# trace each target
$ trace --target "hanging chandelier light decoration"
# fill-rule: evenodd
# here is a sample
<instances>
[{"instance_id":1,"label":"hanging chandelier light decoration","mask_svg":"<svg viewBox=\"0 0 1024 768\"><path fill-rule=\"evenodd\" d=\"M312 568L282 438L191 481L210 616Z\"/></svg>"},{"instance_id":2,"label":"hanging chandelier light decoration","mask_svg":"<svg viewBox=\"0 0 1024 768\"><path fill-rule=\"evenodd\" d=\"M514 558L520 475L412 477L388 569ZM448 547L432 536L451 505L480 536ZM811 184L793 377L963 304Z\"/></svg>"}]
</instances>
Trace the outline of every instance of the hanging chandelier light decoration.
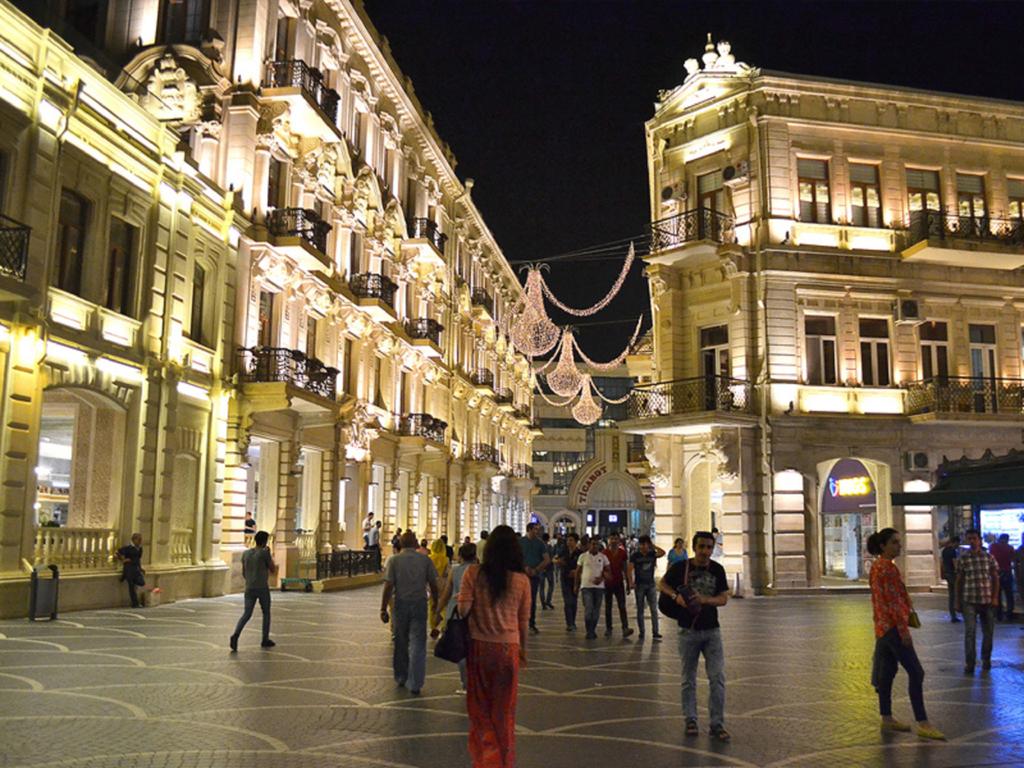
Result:
<instances>
[{"instance_id":1,"label":"hanging chandelier light decoration","mask_svg":"<svg viewBox=\"0 0 1024 768\"><path fill-rule=\"evenodd\" d=\"M635 258L635 248L631 242L622 270L612 287L602 300L587 308L579 309L570 307L558 300L538 272L538 279L541 284L544 296L562 311L574 316L583 317L595 314L604 308L615 298L622 286L627 276Z\"/></svg>"},{"instance_id":2,"label":"hanging chandelier light decoration","mask_svg":"<svg viewBox=\"0 0 1024 768\"><path fill-rule=\"evenodd\" d=\"M524 292L516 311L516 318L510 329L510 337L517 351L530 357L534 357L545 354L553 349L560 339L561 331L549 318L544 307L544 285L540 267L531 264L528 268Z\"/></svg>"},{"instance_id":3,"label":"hanging chandelier light decoration","mask_svg":"<svg viewBox=\"0 0 1024 768\"><path fill-rule=\"evenodd\" d=\"M589 425L599 420L603 412L603 408L592 396L592 384L591 377L587 374L582 374L582 379L579 398L571 410L573 416L580 424Z\"/></svg>"},{"instance_id":4,"label":"hanging chandelier light decoration","mask_svg":"<svg viewBox=\"0 0 1024 768\"><path fill-rule=\"evenodd\" d=\"M583 375L577 366L574 354L576 344L571 327L566 327L563 332L557 366L546 377L547 385L554 393L563 397L570 397L579 391L583 379Z\"/></svg>"}]
</instances>

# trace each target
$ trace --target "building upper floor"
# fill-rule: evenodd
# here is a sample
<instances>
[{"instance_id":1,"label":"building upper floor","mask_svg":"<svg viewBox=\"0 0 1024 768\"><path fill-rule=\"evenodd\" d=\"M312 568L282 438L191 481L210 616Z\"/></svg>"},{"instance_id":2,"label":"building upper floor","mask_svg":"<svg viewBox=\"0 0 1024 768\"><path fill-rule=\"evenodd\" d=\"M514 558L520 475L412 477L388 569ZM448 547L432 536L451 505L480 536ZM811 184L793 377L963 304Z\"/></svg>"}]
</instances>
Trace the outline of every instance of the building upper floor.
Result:
<instances>
[{"instance_id":1,"label":"building upper floor","mask_svg":"<svg viewBox=\"0 0 1024 768\"><path fill-rule=\"evenodd\" d=\"M674 264L691 245L732 243L751 248L836 249L849 252L888 254L909 262L943 264L1013 271L1024 264L1024 104L761 70L736 61L727 42L709 42L702 61L688 60L686 81L660 96L654 116L646 125L652 221L652 260Z\"/></svg>"}]
</instances>

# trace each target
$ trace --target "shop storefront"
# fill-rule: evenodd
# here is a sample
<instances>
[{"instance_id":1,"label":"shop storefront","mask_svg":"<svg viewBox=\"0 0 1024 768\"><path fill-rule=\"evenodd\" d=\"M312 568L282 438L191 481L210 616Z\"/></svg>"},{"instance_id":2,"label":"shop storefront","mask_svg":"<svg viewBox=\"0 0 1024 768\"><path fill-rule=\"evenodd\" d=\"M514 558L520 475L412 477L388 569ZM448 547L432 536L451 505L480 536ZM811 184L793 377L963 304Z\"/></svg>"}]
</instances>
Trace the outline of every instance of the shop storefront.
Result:
<instances>
[{"instance_id":1,"label":"shop storefront","mask_svg":"<svg viewBox=\"0 0 1024 768\"><path fill-rule=\"evenodd\" d=\"M875 531L877 507L875 485L866 467L859 460L846 458L836 461L823 485L821 505L823 540L824 576L853 581L865 579L868 573L866 545L867 537Z\"/></svg>"}]
</instances>

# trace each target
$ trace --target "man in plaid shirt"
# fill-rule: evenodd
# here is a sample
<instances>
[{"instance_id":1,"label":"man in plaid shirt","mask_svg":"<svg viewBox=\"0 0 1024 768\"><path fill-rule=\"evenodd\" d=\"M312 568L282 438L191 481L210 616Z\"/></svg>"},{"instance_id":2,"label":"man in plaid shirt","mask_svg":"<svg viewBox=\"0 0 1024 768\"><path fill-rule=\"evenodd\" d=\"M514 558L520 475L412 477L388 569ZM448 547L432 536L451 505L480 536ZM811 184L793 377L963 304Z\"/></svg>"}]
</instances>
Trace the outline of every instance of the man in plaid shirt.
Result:
<instances>
[{"instance_id":1,"label":"man in plaid shirt","mask_svg":"<svg viewBox=\"0 0 1024 768\"><path fill-rule=\"evenodd\" d=\"M970 550L961 554L956 561L956 587L958 599L957 609L962 612L965 624L965 674L973 674L976 655L976 620L981 617L983 635L981 655L983 670L990 670L993 640L995 611L999 603L999 576L996 561L982 546L981 535L977 529L968 529L964 535Z\"/></svg>"}]
</instances>

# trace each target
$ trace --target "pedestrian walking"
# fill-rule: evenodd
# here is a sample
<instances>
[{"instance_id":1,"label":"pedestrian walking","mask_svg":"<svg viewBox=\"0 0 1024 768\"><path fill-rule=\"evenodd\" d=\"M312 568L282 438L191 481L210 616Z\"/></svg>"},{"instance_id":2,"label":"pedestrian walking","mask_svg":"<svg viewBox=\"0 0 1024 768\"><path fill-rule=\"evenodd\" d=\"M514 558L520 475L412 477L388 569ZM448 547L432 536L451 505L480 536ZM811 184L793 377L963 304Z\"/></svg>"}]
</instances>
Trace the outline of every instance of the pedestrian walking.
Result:
<instances>
[{"instance_id":1,"label":"pedestrian walking","mask_svg":"<svg viewBox=\"0 0 1024 768\"><path fill-rule=\"evenodd\" d=\"M646 605L651 617L652 634L653 640L659 641L663 638L659 631L659 618L657 604L658 600L657 596L658 592L655 577L657 559L666 555L665 551L654 545L649 535L639 537L636 551L630 556L628 578L635 592L636 606L636 618L639 637L642 641L645 637L644 609Z\"/></svg>"},{"instance_id":2,"label":"pedestrian walking","mask_svg":"<svg viewBox=\"0 0 1024 768\"><path fill-rule=\"evenodd\" d=\"M574 588L576 595L582 596L584 611L586 638L593 639L597 638L596 630L600 615L601 605L605 592L604 585L611 572L608 558L600 549L600 540L595 536L589 540L588 550L580 554L577 563Z\"/></svg>"},{"instance_id":3,"label":"pedestrian walking","mask_svg":"<svg viewBox=\"0 0 1024 768\"><path fill-rule=\"evenodd\" d=\"M712 532L697 531L692 541L694 556L671 566L659 582L659 591L667 595L681 606L686 602L679 588L691 589L700 605L700 611L695 618L680 618L679 651L682 663L682 679L681 696L683 713L686 720L686 735L695 737L699 733L697 717L696 678L699 659L703 654L709 685L710 735L719 742L727 742L732 738L724 726L725 694L724 653L717 610L728 603L728 584L724 568L711 558L716 542Z\"/></svg>"},{"instance_id":4,"label":"pedestrian walking","mask_svg":"<svg viewBox=\"0 0 1024 768\"><path fill-rule=\"evenodd\" d=\"M392 538L391 542L393 554L397 554L401 551L402 530L400 527L396 529L396 532Z\"/></svg>"},{"instance_id":5,"label":"pedestrian walking","mask_svg":"<svg viewBox=\"0 0 1024 768\"><path fill-rule=\"evenodd\" d=\"M551 562L546 546L539 535L537 524L532 522L527 525L526 535L520 539L525 572L530 581L531 593L531 599L529 629L531 633L535 634L539 632L536 625L536 606L543 572L550 568Z\"/></svg>"},{"instance_id":6,"label":"pedestrian walking","mask_svg":"<svg viewBox=\"0 0 1024 768\"><path fill-rule=\"evenodd\" d=\"M685 542L683 538L680 537L675 539L673 548L668 551L667 558L669 568L677 562L681 562L687 560L688 556L685 546Z\"/></svg>"},{"instance_id":7,"label":"pedestrian walking","mask_svg":"<svg viewBox=\"0 0 1024 768\"><path fill-rule=\"evenodd\" d=\"M944 740L946 736L928 722L923 696L924 671L915 651L910 630L912 607L905 585L895 561L901 551L901 535L894 528L885 528L869 536L867 543L868 552L875 557L869 575L876 641L874 651L872 681L878 695L882 731L910 731L911 727L892 717L892 683L901 664L909 677L909 693L919 737L927 739Z\"/></svg>"},{"instance_id":8,"label":"pedestrian walking","mask_svg":"<svg viewBox=\"0 0 1024 768\"><path fill-rule=\"evenodd\" d=\"M527 631L532 600L530 579L524 574L523 550L512 528L502 525L495 528L488 537L485 562L470 567L463 576L458 601L459 614L468 617L470 643L467 660L467 712L469 719L469 752L475 768L515 768L515 719L519 668L526 665Z\"/></svg>"},{"instance_id":9,"label":"pedestrian walking","mask_svg":"<svg viewBox=\"0 0 1024 768\"><path fill-rule=\"evenodd\" d=\"M456 607L463 577L465 573L471 565L478 564L476 545L470 542L465 542L460 548L458 553L460 562L449 570L449 575L442 588L438 604L444 612L444 622L450 620ZM456 694L466 694L467 674L466 660L464 659L458 662L460 677L460 688L456 690Z\"/></svg>"},{"instance_id":10,"label":"pedestrian walking","mask_svg":"<svg viewBox=\"0 0 1024 768\"><path fill-rule=\"evenodd\" d=\"M418 551L415 533L408 531L403 534L400 553L388 560L385 570L385 583L382 595L381 618L385 624L390 620L388 608L392 595L394 595L393 620L394 624L393 675L399 687L407 687L413 695L419 695L425 680L427 621L427 589L435 602L439 591L437 571L431 559Z\"/></svg>"},{"instance_id":11,"label":"pedestrian walking","mask_svg":"<svg viewBox=\"0 0 1024 768\"><path fill-rule=\"evenodd\" d=\"M1014 587L1013 564L1015 551L1009 543L1009 535L1004 533L998 537L997 541L990 546L989 551L997 563L999 578L999 595L996 603L998 620L1012 622L1014 610Z\"/></svg>"},{"instance_id":12,"label":"pedestrian walking","mask_svg":"<svg viewBox=\"0 0 1024 768\"><path fill-rule=\"evenodd\" d=\"M446 551L446 555L449 562L454 561L455 556L454 547L449 544L449 540L447 535L443 534L440 538L443 543L444 543Z\"/></svg>"},{"instance_id":13,"label":"pedestrian walking","mask_svg":"<svg viewBox=\"0 0 1024 768\"><path fill-rule=\"evenodd\" d=\"M712 555L712 559L719 561L724 557L724 537L717 527L713 527L712 532L715 542L715 544Z\"/></svg>"},{"instance_id":14,"label":"pedestrian walking","mask_svg":"<svg viewBox=\"0 0 1024 768\"><path fill-rule=\"evenodd\" d=\"M488 536L488 530L481 530L479 539L476 544L477 548L477 555L478 561L482 564L483 562L486 540Z\"/></svg>"},{"instance_id":15,"label":"pedestrian walking","mask_svg":"<svg viewBox=\"0 0 1024 768\"><path fill-rule=\"evenodd\" d=\"M253 614L255 604L259 602L262 615L262 634L261 647L266 648L274 647L276 643L270 638L271 616L271 600L269 584L269 575L278 573L278 567L268 546L269 534L265 531L258 531L254 536L254 547L247 549L241 557L242 574L245 583L243 612L229 640L231 652L237 652L239 636Z\"/></svg>"},{"instance_id":16,"label":"pedestrian walking","mask_svg":"<svg viewBox=\"0 0 1024 768\"><path fill-rule=\"evenodd\" d=\"M122 564L122 572L120 580L127 584L131 608L145 607L140 603L138 592L146 589L145 572L142 564L144 551L142 535L138 533L133 533L130 538L130 543L122 547L116 552L116 556ZM158 589L153 589L152 592L158 592Z\"/></svg>"},{"instance_id":17,"label":"pedestrian walking","mask_svg":"<svg viewBox=\"0 0 1024 768\"><path fill-rule=\"evenodd\" d=\"M613 597L618 606L622 628L623 637L627 638L632 635L634 630L628 625L628 616L626 606L626 594L631 591L631 585L627 583L626 574L628 559L628 555L619 535L612 532L608 539L608 547L604 553L609 563L609 574L605 581L605 609L606 629L605 636L610 637L613 631L612 620L612 603Z\"/></svg>"},{"instance_id":18,"label":"pedestrian walking","mask_svg":"<svg viewBox=\"0 0 1024 768\"><path fill-rule=\"evenodd\" d=\"M362 524L362 529L364 544L364 548L368 548L369 544L370 532L374 525L374 512L370 511L365 517Z\"/></svg>"},{"instance_id":19,"label":"pedestrian walking","mask_svg":"<svg viewBox=\"0 0 1024 768\"><path fill-rule=\"evenodd\" d=\"M970 528L964 533L969 549L959 555L956 563L958 604L957 609L963 616L965 627L965 674L974 674L976 658L976 623L981 619L983 635L981 653L983 671L991 668L995 613L998 606L999 574L995 559L983 548L980 531Z\"/></svg>"},{"instance_id":20,"label":"pedestrian walking","mask_svg":"<svg viewBox=\"0 0 1024 768\"><path fill-rule=\"evenodd\" d=\"M558 569L563 600L564 612L567 631L576 631L575 623L577 611L576 572L579 557L582 552L579 546L578 536L574 533L570 533L565 538L558 560Z\"/></svg>"},{"instance_id":21,"label":"pedestrian walking","mask_svg":"<svg viewBox=\"0 0 1024 768\"><path fill-rule=\"evenodd\" d=\"M942 575L947 584L948 602L948 612L952 623L959 622L956 609L956 560L959 554L960 538L954 535L944 542L941 551L941 563Z\"/></svg>"},{"instance_id":22,"label":"pedestrian walking","mask_svg":"<svg viewBox=\"0 0 1024 768\"><path fill-rule=\"evenodd\" d=\"M448 579L450 568L450 562L447 555L447 547L444 541L439 538L432 543L429 557L435 568L439 583L443 583ZM440 634L442 627L442 620L441 610L443 606L435 594L431 599L431 638L436 639Z\"/></svg>"},{"instance_id":23,"label":"pedestrian walking","mask_svg":"<svg viewBox=\"0 0 1024 768\"><path fill-rule=\"evenodd\" d=\"M555 548L549 534L545 532L542 537L543 542L547 551L549 565L541 574L541 600L543 609L554 609L552 601L554 589L555 575Z\"/></svg>"}]
</instances>

